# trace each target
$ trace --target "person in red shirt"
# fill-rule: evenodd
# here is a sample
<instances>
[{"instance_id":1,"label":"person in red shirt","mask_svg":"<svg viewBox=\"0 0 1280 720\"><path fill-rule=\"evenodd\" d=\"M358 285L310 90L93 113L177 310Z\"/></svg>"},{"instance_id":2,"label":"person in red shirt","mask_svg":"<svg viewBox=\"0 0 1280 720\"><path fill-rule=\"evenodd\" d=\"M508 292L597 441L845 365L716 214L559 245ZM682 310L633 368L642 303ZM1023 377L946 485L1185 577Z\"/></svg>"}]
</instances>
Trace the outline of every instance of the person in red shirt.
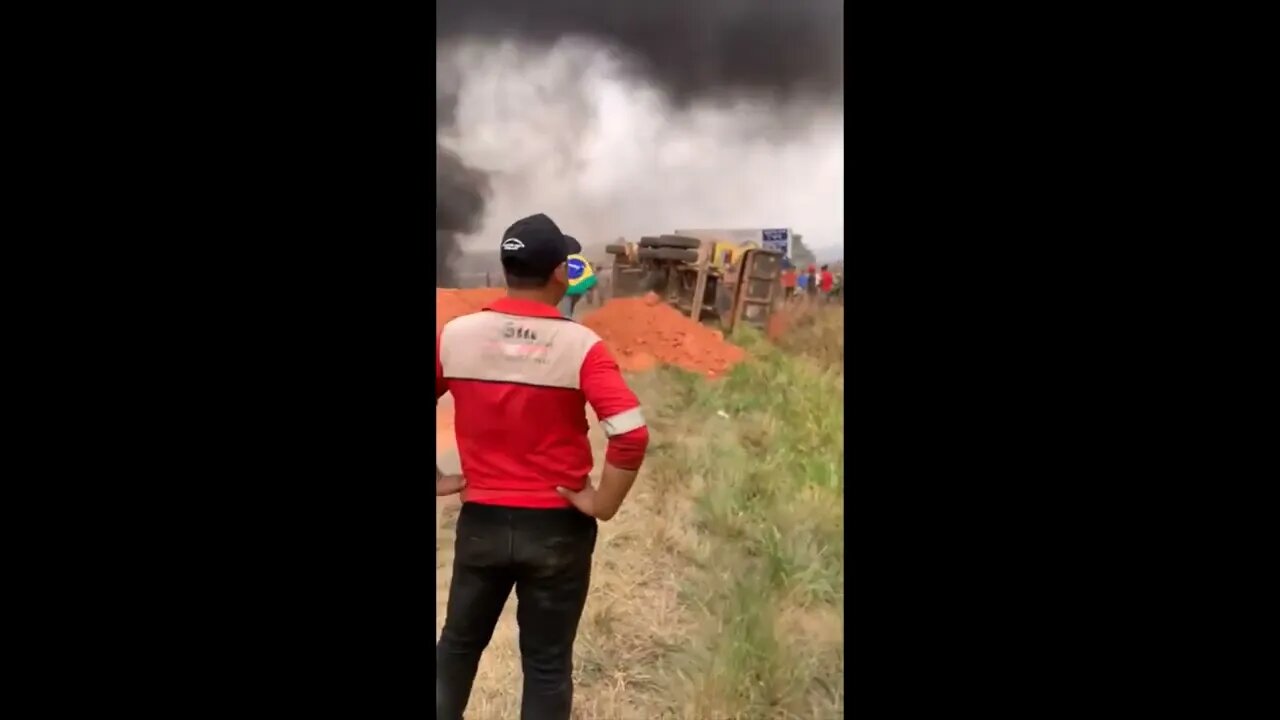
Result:
<instances>
[{"instance_id":1,"label":"person in red shirt","mask_svg":"<svg viewBox=\"0 0 1280 720\"><path fill-rule=\"evenodd\" d=\"M788 264L784 268L781 274L781 283L783 290L785 299L790 300L795 294L797 278L797 273L795 267Z\"/></svg>"},{"instance_id":2,"label":"person in red shirt","mask_svg":"<svg viewBox=\"0 0 1280 720\"><path fill-rule=\"evenodd\" d=\"M822 295L824 299L829 298L834 284L834 276L829 270L828 264L821 267L820 279L819 283Z\"/></svg>"},{"instance_id":3,"label":"person in red shirt","mask_svg":"<svg viewBox=\"0 0 1280 720\"><path fill-rule=\"evenodd\" d=\"M458 720L463 716L480 659L513 587L518 597L517 616L523 673L521 718L569 719L572 705L572 650L586 598L598 521L612 519L633 485L647 448L648 433L640 405L603 342L592 330L563 317L556 307L567 291L569 244L559 228L544 214L518 220L504 233L500 253L509 292L478 313L458 317L442 326L436 345L436 398L452 392L461 475L444 475L437 466L437 496L461 492L463 504L457 521L454 564L444 626L437 645L436 718ZM598 488L589 481L593 463L585 405L590 404L609 440Z\"/></svg>"}]
</instances>

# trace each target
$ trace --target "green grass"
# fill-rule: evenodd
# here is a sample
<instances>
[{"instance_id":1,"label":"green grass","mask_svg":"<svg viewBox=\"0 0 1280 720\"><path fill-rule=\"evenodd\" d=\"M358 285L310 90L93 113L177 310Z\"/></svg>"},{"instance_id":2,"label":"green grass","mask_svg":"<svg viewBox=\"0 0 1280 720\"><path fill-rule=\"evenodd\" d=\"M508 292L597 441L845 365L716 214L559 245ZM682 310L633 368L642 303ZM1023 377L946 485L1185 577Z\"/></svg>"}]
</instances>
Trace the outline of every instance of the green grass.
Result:
<instances>
[{"instance_id":1,"label":"green grass","mask_svg":"<svg viewBox=\"0 0 1280 720\"><path fill-rule=\"evenodd\" d=\"M832 307L797 322L778 348L753 331L740 332L733 339L752 355L722 380L713 382L667 367L633 381L646 407L654 440L643 476L687 493L692 503L697 541L681 601L696 619L696 631L676 657L669 712L675 716L718 718L843 718L843 311Z\"/></svg>"}]
</instances>

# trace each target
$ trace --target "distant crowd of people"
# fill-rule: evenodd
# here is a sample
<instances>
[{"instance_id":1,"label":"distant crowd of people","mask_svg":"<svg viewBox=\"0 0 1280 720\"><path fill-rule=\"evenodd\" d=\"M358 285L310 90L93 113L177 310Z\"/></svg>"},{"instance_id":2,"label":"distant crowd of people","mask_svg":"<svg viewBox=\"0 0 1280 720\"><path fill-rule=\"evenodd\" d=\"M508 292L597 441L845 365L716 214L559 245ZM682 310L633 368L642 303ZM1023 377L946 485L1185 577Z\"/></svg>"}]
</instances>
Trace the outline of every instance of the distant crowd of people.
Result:
<instances>
[{"instance_id":1,"label":"distant crowd of people","mask_svg":"<svg viewBox=\"0 0 1280 720\"><path fill-rule=\"evenodd\" d=\"M819 268L811 263L804 272L789 263L782 271L781 280L785 299L789 301L798 298L807 298L812 300L829 301L838 299L842 296L843 275L837 275L831 272L829 265L824 264Z\"/></svg>"}]
</instances>

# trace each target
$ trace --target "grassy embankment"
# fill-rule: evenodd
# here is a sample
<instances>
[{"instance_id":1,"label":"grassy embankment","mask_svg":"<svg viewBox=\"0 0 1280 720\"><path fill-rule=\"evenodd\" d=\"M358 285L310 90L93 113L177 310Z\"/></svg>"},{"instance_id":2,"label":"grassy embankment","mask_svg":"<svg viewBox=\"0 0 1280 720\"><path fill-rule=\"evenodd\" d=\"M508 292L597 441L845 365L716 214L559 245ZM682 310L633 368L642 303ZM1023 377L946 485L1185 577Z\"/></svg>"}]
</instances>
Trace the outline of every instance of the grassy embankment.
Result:
<instances>
[{"instance_id":1,"label":"grassy embankment","mask_svg":"<svg viewBox=\"0 0 1280 720\"><path fill-rule=\"evenodd\" d=\"M664 369L632 379L646 407L654 442L641 480L647 490L642 510L658 517L647 543L650 557L630 556L630 562L669 567L676 590L673 618L652 618L651 627L668 629L662 642L645 645L642 631L632 640L633 657L615 656L609 666L630 660L651 672L643 685L655 716L695 718L830 718L843 716L843 448L843 311L837 307L795 318L779 349L754 332L734 337L752 356L722 381L712 382L677 370ZM605 653L619 651L609 634L586 631L583 638ZM627 614L638 620L655 612L620 597Z\"/></svg>"},{"instance_id":2,"label":"grassy embankment","mask_svg":"<svg viewBox=\"0 0 1280 720\"><path fill-rule=\"evenodd\" d=\"M794 319L779 348L751 331L733 338L752 355L722 380L712 382L668 367L629 379L645 406L654 442L639 481L617 518L601 525L591 592L579 631L575 667L575 718L612 718L709 720L796 718L820 720L843 717L843 467L843 310L828 308ZM481 719L518 716L520 676L512 599L482 664L468 713ZM592 442L604 445L597 429Z\"/></svg>"}]
</instances>

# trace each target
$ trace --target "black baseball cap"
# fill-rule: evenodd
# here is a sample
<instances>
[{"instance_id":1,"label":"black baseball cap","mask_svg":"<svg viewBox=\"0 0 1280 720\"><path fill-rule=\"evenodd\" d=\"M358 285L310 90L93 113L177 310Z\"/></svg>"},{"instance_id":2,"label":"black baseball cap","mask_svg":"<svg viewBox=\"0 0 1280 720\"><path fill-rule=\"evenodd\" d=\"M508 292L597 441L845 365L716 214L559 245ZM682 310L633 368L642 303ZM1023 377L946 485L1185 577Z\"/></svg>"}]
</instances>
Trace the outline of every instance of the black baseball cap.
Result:
<instances>
[{"instance_id":1,"label":"black baseball cap","mask_svg":"<svg viewBox=\"0 0 1280 720\"><path fill-rule=\"evenodd\" d=\"M563 234L558 226L546 214L536 214L517 221L504 232L500 248L500 258L505 271L514 276L540 279L549 278L554 270L571 254L571 238Z\"/></svg>"}]
</instances>

